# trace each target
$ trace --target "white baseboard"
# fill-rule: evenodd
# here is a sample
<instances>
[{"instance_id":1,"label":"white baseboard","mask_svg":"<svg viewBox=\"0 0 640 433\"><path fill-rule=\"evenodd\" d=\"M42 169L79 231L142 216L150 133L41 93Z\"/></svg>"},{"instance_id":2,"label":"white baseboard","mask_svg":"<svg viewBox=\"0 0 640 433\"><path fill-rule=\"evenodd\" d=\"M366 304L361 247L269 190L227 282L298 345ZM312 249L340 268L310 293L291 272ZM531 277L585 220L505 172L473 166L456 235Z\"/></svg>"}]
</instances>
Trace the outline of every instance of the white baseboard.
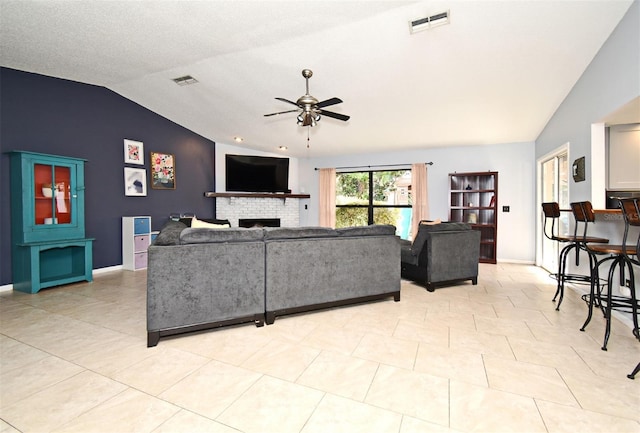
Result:
<instances>
[{"instance_id":1,"label":"white baseboard","mask_svg":"<svg viewBox=\"0 0 640 433\"><path fill-rule=\"evenodd\" d=\"M115 271L119 271L123 269L123 265L117 265L113 266L105 267L103 268L93 269L92 272L93 275L97 275L101 274ZM14 290L13 289L13 284L7 284L9 285L4 285L0 286L0 293L10 291Z\"/></svg>"},{"instance_id":2,"label":"white baseboard","mask_svg":"<svg viewBox=\"0 0 640 433\"><path fill-rule=\"evenodd\" d=\"M513 264L530 265L535 265L534 261L523 260L507 259L496 259L497 263Z\"/></svg>"},{"instance_id":3,"label":"white baseboard","mask_svg":"<svg viewBox=\"0 0 640 433\"><path fill-rule=\"evenodd\" d=\"M116 266L112 266L101 268L95 269L91 272L95 275L109 272L123 270L123 265L114 265Z\"/></svg>"}]
</instances>

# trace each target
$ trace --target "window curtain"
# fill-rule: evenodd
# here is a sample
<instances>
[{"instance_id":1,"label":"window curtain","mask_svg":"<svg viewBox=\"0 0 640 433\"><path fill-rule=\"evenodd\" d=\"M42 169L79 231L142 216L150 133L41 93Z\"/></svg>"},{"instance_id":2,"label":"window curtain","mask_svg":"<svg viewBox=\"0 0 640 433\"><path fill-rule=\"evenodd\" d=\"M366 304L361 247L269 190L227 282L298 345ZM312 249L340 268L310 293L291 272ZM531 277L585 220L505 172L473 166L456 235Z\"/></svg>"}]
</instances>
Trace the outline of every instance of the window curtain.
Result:
<instances>
[{"instance_id":1,"label":"window curtain","mask_svg":"<svg viewBox=\"0 0 640 433\"><path fill-rule=\"evenodd\" d=\"M411 181L412 193L412 239L415 239L417 234L419 224L421 220L428 219L429 214L428 203L427 174L427 167L425 163L418 163L416 164L412 164L411 171L412 183Z\"/></svg>"},{"instance_id":2,"label":"window curtain","mask_svg":"<svg viewBox=\"0 0 640 433\"><path fill-rule=\"evenodd\" d=\"M323 168L319 170L319 225L323 227L335 228L336 222L336 208L335 204L336 182L336 170L333 168Z\"/></svg>"}]
</instances>

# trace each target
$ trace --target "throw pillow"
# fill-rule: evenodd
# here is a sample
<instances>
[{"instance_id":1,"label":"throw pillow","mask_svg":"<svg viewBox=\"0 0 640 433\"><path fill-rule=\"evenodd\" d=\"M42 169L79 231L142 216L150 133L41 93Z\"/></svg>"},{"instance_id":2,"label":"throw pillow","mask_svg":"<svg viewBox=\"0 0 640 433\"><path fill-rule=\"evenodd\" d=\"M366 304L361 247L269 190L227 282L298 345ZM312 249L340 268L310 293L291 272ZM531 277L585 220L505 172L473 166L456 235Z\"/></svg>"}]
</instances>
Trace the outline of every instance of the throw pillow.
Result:
<instances>
[{"instance_id":1,"label":"throw pillow","mask_svg":"<svg viewBox=\"0 0 640 433\"><path fill-rule=\"evenodd\" d=\"M439 219L437 219L433 221L429 220L423 220L419 223L422 225L436 225L441 223L441 220Z\"/></svg>"},{"instance_id":2,"label":"throw pillow","mask_svg":"<svg viewBox=\"0 0 640 433\"><path fill-rule=\"evenodd\" d=\"M231 226L228 224L217 224L209 223L199 220L194 216L192 219L191 223L191 227L194 228L208 228L217 229L224 228L228 228Z\"/></svg>"}]
</instances>

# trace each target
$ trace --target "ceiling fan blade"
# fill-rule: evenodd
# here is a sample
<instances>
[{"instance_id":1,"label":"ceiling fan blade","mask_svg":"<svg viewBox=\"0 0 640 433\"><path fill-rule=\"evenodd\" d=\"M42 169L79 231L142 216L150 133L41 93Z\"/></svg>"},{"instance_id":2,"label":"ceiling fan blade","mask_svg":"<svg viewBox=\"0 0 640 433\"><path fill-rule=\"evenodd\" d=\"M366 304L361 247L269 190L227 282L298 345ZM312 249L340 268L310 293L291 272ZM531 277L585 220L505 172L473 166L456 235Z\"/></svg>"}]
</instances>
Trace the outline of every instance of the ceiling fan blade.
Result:
<instances>
[{"instance_id":1,"label":"ceiling fan blade","mask_svg":"<svg viewBox=\"0 0 640 433\"><path fill-rule=\"evenodd\" d=\"M318 111L321 115L333 118L344 121L350 120L350 116L337 113L329 111L322 110L318 110Z\"/></svg>"},{"instance_id":2,"label":"ceiling fan blade","mask_svg":"<svg viewBox=\"0 0 640 433\"><path fill-rule=\"evenodd\" d=\"M293 105L298 106L298 104L289 100L288 100L284 98L276 97L275 99L280 101L288 103Z\"/></svg>"},{"instance_id":3,"label":"ceiling fan blade","mask_svg":"<svg viewBox=\"0 0 640 433\"><path fill-rule=\"evenodd\" d=\"M295 110L291 110L279 112L267 114L264 115L264 117L266 117L283 114L288 113L296 112L298 111L296 108Z\"/></svg>"},{"instance_id":4,"label":"ceiling fan blade","mask_svg":"<svg viewBox=\"0 0 640 433\"><path fill-rule=\"evenodd\" d=\"M322 101L317 104L317 108L322 108L328 106L335 105L343 102L342 100L336 97L332 98Z\"/></svg>"}]
</instances>

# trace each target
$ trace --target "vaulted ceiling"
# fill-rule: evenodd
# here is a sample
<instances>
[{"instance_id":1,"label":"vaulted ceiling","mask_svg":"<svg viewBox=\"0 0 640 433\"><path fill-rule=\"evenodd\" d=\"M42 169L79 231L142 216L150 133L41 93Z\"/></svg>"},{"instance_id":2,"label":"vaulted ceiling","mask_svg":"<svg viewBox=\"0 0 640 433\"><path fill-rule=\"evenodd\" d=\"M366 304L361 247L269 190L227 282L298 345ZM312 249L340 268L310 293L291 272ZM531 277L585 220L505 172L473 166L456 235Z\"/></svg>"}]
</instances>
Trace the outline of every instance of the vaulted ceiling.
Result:
<instances>
[{"instance_id":1,"label":"vaulted ceiling","mask_svg":"<svg viewBox=\"0 0 640 433\"><path fill-rule=\"evenodd\" d=\"M62 1L0 0L0 62L2 66L103 86L213 141L232 144L235 136L244 138L242 146L273 153L283 144L290 156L320 156L421 148L437 146L533 142L630 6L632 0L490 1L316 1L176 1ZM296 125L296 112L264 118L267 113L296 109L275 96L295 101L305 93L304 68L311 68L310 94L321 100L339 96L344 102L326 109L351 116L347 123L324 116L313 129ZM409 21L449 10L450 23L410 34ZM187 75L194 76L198 83L180 87L171 79Z\"/></svg>"}]
</instances>

